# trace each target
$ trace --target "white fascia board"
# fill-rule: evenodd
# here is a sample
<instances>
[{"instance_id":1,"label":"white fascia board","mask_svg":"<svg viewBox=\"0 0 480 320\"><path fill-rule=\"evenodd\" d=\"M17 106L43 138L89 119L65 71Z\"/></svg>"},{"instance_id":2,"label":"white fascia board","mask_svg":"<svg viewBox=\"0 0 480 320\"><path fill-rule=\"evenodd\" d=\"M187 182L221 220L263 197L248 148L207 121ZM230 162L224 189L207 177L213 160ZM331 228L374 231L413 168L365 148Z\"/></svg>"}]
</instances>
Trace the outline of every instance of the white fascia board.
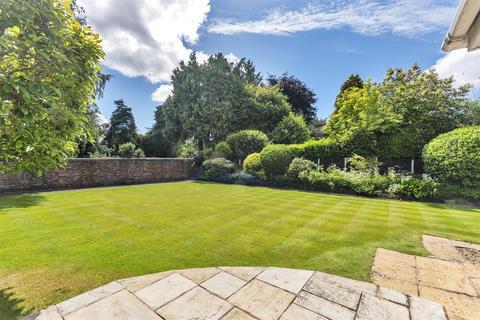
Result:
<instances>
[{"instance_id":1,"label":"white fascia board","mask_svg":"<svg viewBox=\"0 0 480 320\"><path fill-rule=\"evenodd\" d=\"M442 48L445 51L450 51L462 48L468 48L469 50L473 50L479 47L478 40L480 30L480 0L461 0L457 9L453 22L443 43Z\"/></svg>"}]
</instances>

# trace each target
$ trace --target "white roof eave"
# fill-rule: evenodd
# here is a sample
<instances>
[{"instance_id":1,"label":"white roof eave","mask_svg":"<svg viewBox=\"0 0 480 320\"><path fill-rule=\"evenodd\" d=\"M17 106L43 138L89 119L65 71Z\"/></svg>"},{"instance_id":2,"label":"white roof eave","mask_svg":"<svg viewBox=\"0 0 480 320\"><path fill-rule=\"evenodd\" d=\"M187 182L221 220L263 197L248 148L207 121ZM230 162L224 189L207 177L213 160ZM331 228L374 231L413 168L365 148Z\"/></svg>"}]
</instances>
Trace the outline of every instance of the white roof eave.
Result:
<instances>
[{"instance_id":1,"label":"white roof eave","mask_svg":"<svg viewBox=\"0 0 480 320\"><path fill-rule=\"evenodd\" d=\"M480 0L461 0L457 9L454 19L441 48L446 52L462 48L466 48L470 51L480 48Z\"/></svg>"}]
</instances>

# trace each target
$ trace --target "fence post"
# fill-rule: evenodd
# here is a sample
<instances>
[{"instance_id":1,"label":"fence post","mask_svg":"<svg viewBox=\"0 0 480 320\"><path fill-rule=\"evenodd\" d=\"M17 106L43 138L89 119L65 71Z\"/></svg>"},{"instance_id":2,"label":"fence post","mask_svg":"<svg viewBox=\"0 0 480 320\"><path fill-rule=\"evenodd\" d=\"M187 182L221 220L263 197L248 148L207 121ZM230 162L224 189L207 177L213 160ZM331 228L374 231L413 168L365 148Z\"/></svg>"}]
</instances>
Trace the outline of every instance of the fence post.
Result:
<instances>
[{"instance_id":1,"label":"fence post","mask_svg":"<svg viewBox=\"0 0 480 320\"><path fill-rule=\"evenodd\" d=\"M413 159L411 159L411 173L414 174L415 172L414 165L415 167L415 160Z\"/></svg>"},{"instance_id":2,"label":"fence post","mask_svg":"<svg viewBox=\"0 0 480 320\"><path fill-rule=\"evenodd\" d=\"M317 158L317 173L319 171L320 165L320 158Z\"/></svg>"},{"instance_id":3,"label":"fence post","mask_svg":"<svg viewBox=\"0 0 480 320\"><path fill-rule=\"evenodd\" d=\"M344 161L344 171L347 171L347 159L345 156Z\"/></svg>"}]
</instances>

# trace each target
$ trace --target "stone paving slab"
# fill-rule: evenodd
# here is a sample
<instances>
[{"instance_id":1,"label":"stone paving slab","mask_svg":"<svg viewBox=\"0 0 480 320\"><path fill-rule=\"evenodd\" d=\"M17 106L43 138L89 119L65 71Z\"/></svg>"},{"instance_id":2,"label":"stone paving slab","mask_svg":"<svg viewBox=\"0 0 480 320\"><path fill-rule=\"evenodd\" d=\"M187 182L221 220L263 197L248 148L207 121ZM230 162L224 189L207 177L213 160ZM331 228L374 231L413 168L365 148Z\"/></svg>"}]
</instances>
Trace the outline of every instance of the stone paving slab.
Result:
<instances>
[{"instance_id":1,"label":"stone paving slab","mask_svg":"<svg viewBox=\"0 0 480 320\"><path fill-rule=\"evenodd\" d=\"M221 297L222 298L226 299L236 292L247 283L243 280L223 271L222 271L206 281L202 285L203 287Z\"/></svg>"},{"instance_id":2,"label":"stone paving slab","mask_svg":"<svg viewBox=\"0 0 480 320\"><path fill-rule=\"evenodd\" d=\"M480 246L459 241L423 235L423 245L432 255L428 257L421 257L379 248L376 253L371 275L372 280L375 284L411 295L410 304L411 320L428 319L445 319L444 307L449 320L480 320L480 266L474 264L461 255L457 248L459 247L479 250ZM401 296L394 296L390 293L385 294L385 289L379 288L378 296L391 301L403 304ZM413 296L418 296L438 303L428 303Z\"/></svg>"},{"instance_id":3,"label":"stone paving slab","mask_svg":"<svg viewBox=\"0 0 480 320\"><path fill-rule=\"evenodd\" d=\"M125 288L117 281L113 282L98 288L92 290L72 298L61 303L57 304L57 308L62 315L66 315L74 311L84 307L98 300L109 296Z\"/></svg>"},{"instance_id":4,"label":"stone paving slab","mask_svg":"<svg viewBox=\"0 0 480 320\"><path fill-rule=\"evenodd\" d=\"M156 312L165 319L185 320L196 319L201 319L218 320L234 307L228 302L220 298L219 298L200 287L196 287L178 298L169 303Z\"/></svg>"},{"instance_id":5,"label":"stone paving slab","mask_svg":"<svg viewBox=\"0 0 480 320\"><path fill-rule=\"evenodd\" d=\"M370 283L340 277L319 272L273 267L223 267L170 271L124 279L116 281L45 309L34 320L122 320L131 319L164 320L280 320L427 320L447 320L442 305ZM474 300L465 300L462 295L455 300L461 306L466 306L475 312ZM393 263L400 263L397 259L402 256L385 252ZM424 292L438 301L438 292ZM464 319L452 317L448 320Z\"/></svg>"},{"instance_id":6,"label":"stone paving slab","mask_svg":"<svg viewBox=\"0 0 480 320\"><path fill-rule=\"evenodd\" d=\"M122 290L83 308L79 309L64 317L65 320L75 320L98 319L115 319L122 320L133 319L158 320L158 316L147 306L131 293L125 290Z\"/></svg>"}]
</instances>

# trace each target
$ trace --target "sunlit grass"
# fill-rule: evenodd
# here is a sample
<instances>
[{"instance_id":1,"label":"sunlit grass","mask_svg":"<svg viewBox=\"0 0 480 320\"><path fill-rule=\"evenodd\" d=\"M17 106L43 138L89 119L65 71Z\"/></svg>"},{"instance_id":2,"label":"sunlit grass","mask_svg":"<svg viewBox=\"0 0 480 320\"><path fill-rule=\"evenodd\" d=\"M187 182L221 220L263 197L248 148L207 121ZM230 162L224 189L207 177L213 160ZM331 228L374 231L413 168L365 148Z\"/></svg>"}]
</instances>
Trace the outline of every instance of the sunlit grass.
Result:
<instances>
[{"instance_id":1,"label":"sunlit grass","mask_svg":"<svg viewBox=\"0 0 480 320\"><path fill-rule=\"evenodd\" d=\"M278 266L316 270L369 281L369 272L376 247L382 247L415 254L426 254L421 244L421 234L437 235L475 242L480 240L480 210L427 203L395 201L287 190L193 182L170 183L58 192L0 198L0 290L7 289L15 294L24 313L62 300L116 279L173 269L213 266Z\"/></svg>"}]
</instances>

